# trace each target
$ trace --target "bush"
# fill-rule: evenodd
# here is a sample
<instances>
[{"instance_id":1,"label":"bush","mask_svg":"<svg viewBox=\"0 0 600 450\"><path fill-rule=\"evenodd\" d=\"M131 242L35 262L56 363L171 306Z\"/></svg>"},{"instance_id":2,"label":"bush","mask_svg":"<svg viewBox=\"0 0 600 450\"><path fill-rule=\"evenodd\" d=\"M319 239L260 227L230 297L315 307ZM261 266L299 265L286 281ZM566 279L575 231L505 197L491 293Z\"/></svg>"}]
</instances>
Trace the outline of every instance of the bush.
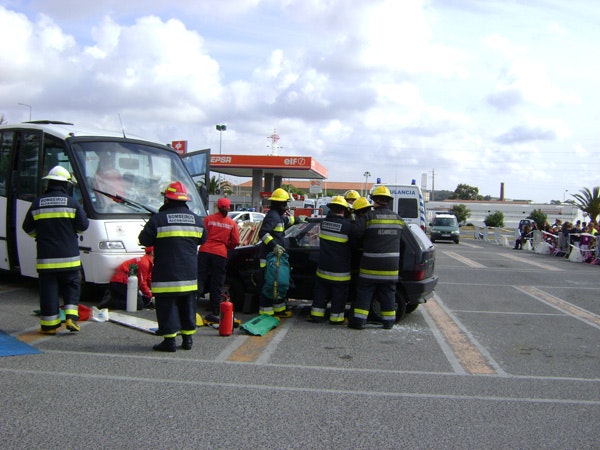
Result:
<instances>
[{"instance_id":1,"label":"bush","mask_svg":"<svg viewBox=\"0 0 600 450\"><path fill-rule=\"evenodd\" d=\"M459 205L454 205L451 210L452 212L456 217L459 223L459 224L463 223L470 217L471 213L469 209L463 204L457 204Z\"/></svg>"},{"instance_id":2,"label":"bush","mask_svg":"<svg viewBox=\"0 0 600 450\"><path fill-rule=\"evenodd\" d=\"M502 212L500 211L494 211L496 212L492 213L485 218L484 222L486 226L491 227L503 227L504 225L504 216Z\"/></svg>"},{"instance_id":3,"label":"bush","mask_svg":"<svg viewBox=\"0 0 600 450\"><path fill-rule=\"evenodd\" d=\"M538 229L542 229L542 228L544 224L547 220L547 215L540 210L542 209L538 210L534 209L530 214L528 218L533 220L536 224Z\"/></svg>"}]
</instances>

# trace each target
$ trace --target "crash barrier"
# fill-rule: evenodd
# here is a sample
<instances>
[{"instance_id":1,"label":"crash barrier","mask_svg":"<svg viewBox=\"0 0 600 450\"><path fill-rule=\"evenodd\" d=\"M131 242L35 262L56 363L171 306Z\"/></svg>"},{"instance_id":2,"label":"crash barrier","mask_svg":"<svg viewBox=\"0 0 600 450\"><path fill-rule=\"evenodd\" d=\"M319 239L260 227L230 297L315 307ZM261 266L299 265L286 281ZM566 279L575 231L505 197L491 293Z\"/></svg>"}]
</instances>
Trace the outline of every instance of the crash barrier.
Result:
<instances>
[{"instance_id":1,"label":"crash barrier","mask_svg":"<svg viewBox=\"0 0 600 450\"><path fill-rule=\"evenodd\" d=\"M487 242L489 242L489 232L488 227L483 228L481 227L475 227L474 236L475 239L483 240Z\"/></svg>"},{"instance_id":2,"label":"crash barrier","mask_svg":"<svg viewBox=\"0 0 600 450\"><path fill-rule=\"evenodd\" d=\"M600 264L600 250L597 235L589 235L592 241L588 248L581 248L578 242L570 242L573 237L581 236L581 234L571 234L565 237L562 233L554 234L546 231L534 230L530 238L525 238L523 245L523 251L532 251L538 254L545 254L562 257L572 262L583 262L595 264ZM475 227L474 232L474 239L491 242L504 247L514 247L516 239L520 237L519 230L504 229L496 227Z\"/></svg>"}]
</instances>

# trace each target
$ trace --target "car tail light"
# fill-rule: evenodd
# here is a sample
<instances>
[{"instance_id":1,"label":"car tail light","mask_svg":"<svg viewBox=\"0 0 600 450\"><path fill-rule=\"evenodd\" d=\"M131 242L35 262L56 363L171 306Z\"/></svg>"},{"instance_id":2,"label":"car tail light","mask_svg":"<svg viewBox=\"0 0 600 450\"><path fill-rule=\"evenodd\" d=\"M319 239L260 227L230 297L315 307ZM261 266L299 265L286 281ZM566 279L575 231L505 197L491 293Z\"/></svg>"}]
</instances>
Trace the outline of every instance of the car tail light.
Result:
<instances>
[{"instance_id":1,"label":"car tail light","mask_svg":"<svg viewBox=\"0 0 600 450\"><path fill-rule=\"evenodd\" d=\"M414 276L416 281L420 281L425 279L425 265L423 264L416 264L415 267L414 272Z\"/></svg>"}]
</instances>

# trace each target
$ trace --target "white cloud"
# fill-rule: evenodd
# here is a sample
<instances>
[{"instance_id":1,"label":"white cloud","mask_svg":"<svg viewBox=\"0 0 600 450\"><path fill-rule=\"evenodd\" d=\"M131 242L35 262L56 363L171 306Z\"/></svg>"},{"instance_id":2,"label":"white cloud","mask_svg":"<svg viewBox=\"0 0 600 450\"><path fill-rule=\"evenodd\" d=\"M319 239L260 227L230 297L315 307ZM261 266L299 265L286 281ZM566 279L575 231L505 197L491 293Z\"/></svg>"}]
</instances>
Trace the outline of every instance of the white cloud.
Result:
<instances>
[{"instance_id":1,"label":"white cloud","mask_svg":"<svg viewBox=\"0 0 600 450\"><path fill-rule=\"evenodd\" d=\"M560 187L575 192L583 185L597 184L597 171L569 157L597 147L595 113L600 96L596 87L600 69L592 56L595 42L600 39L584 7L566 9L562 16L535 5L495 2L492 7L459 2L372 0L233 0L197 2L190 0L127 2L112 0L73 3L62 0L48 0L0 9L0 39L9 45L0 46L0 95L2 111L11 122L23 120L28 112L17 103L33 104L33 119L52 118L117 129L119 112L128 131L164 142L188 138L191 148L217 147L219 137L213 128L216 123L229 124L223 136L224 152L267 154L268 135L277 127L285 154L314 154L330 170L330 181L360 181L365 169L384 179L405 182L435 168L438 189L453 189L460 182L479 186L481 194L497 193L500 180L520 187L520 198L535 197L545 200L556 183L549 181L568 168L577 175L573 186ZM530 175L522 163L523 151L532 159ZM577 59L574 49L582 49L585 54ZM558 159L568 161L556 168ZM527 184L527 180L549 180Z\"/></svg>"}]
</instances>

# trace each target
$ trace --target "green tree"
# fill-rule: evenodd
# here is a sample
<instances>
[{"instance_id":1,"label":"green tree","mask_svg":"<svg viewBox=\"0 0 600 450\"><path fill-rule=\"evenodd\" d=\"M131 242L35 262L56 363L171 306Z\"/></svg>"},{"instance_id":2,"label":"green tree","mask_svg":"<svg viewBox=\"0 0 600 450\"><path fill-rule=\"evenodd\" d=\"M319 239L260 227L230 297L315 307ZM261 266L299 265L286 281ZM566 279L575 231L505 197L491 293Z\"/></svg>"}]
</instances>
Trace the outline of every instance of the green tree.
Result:
<instances>
[{"instance_id":1,"label":"green tree","mask_svg":"<svg viewBox=\"0 0 600 450\"><path fill-rule=\"evenodd\" d=\"M528 218L533 220L537 225L537 229L541 229L543 225L547 220L547 214L543 213L541 209L538 210L534 209L530 214Z\"/></svg>"},{"instance_id":2,"label":"green tree","mask_svg":"<svg viewBox=\"0 0 600 450\"><path fill-rule=\"evenodd\" d=\"M233 194L233 189L230 181L223 179L216 176L211 176L209 183L208 190L209 194L214 194L229 195Z\"/></svg>"},{"instance_id":3,"label":"green tree","mask_svg":"<svg viewBox=\"0 0 600 450\"><path fill-rule=\"evenodd\" d=\"M590 221L596 222L598 217L600 214L600 187L596 186L590 192L590 188L583 188L580 192L582 194L574 194L572 195L575 200L574 203L580 210L588 214Z\"/></svg>"},{"instance_id":4,"label":"green tree","mask_svg":"<svg viewBox=\"0 0 600 450\"><path fill-rule=\"evenodd\" d=\"M459 184L450 198L452 199L469 200L481 200L482 196L479 193L479 189L476 187L470 186L466 184Z\"/></svg>"},{"instance_id":5,"label":"green tree","mask_svg":"<svg viewBox=\"0 0 600 450\"><path fill-rule=\"evenodd\" d=\"M487 216L484 220L485 225L489 227L503 227L504 225L504 214L500 211L496 211Z\"/></svg>"},{"instance_id":6,"label":"green tree","mask_svg":"<svg viewBox=\"0 0 600 450\"><path fill-rule=\"evenodd\" d=\"M463 204L457 204L459 205L454 205L451 209L452 212L456 217L459 223L465 223L467 220L471 215L471 211Z\"/></svg>"}]
</instances>

